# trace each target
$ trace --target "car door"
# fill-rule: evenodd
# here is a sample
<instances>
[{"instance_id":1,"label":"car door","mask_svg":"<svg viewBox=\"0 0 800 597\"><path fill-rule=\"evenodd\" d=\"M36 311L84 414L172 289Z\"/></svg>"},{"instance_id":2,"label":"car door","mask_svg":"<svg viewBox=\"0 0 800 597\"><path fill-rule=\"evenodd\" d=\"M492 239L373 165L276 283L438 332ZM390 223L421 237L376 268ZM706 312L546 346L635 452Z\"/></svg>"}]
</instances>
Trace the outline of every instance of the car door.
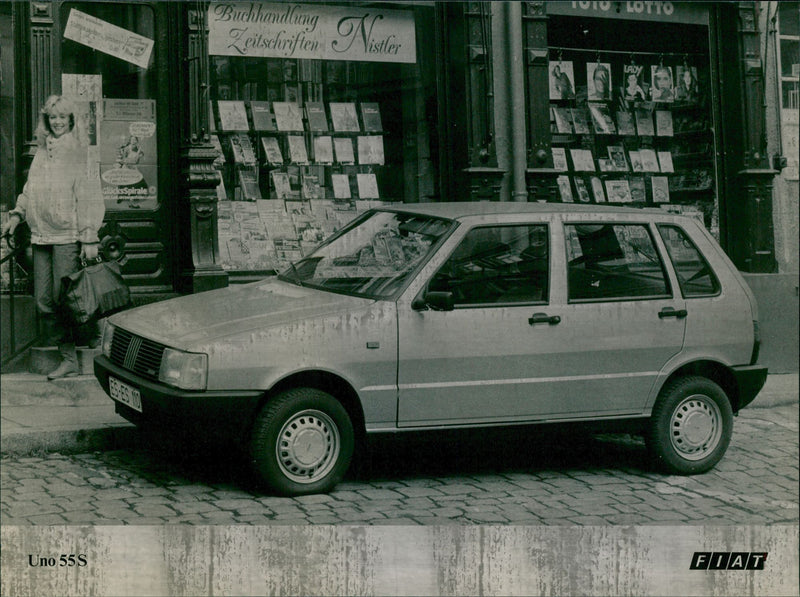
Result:
<instances>
[{"instance_id":1,"label":"car door","mask_svg":"<svg viewBox=\"0 0 800 597\"><path fill-rule=\"evenodd\" d=\"M451 311L415 310L401 301L398 306L399 336L399 426L452 425L641 415L649 390L663 364L681 349L684 331L685 304L671 292L671 286L648 225L605 225L563 229L557 220L522 226L477 227L469 231L444 265L431 276L425 291L452 292L455 308ZM547 282L541 287L541 276L527 287L523 277L513 275L542 267L526 262L539 248L519 249L527 237L540 239L545 228ZM606 277L599 281L591 277L605 272L596 265L602 255ZM504 270L498 264L519 259L513 268ZM567 276L568 261L573 272Z\"/></svg>"}]
</instances>

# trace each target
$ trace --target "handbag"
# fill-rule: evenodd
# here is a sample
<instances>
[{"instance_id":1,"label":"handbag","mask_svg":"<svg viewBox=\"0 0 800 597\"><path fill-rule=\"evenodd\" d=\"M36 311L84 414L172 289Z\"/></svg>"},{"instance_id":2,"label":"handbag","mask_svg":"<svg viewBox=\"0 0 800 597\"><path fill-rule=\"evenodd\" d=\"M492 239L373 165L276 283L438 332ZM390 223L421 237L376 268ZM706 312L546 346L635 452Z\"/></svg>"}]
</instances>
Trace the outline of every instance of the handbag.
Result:
<instances>
[{"instance_id":1,"label":"handbag","mask_svg":"<svg viewBox=\"0 0 800 597\"><path fill-rule=\"evenodd\" d=\"M82 269L62 278L61 304L66 316L78 325L98 320L126 308L131 305L130 291L122 278L118 262L103 261L99 256L95 262L88 263L82 259Z\"/></svg>"}]
</instances>

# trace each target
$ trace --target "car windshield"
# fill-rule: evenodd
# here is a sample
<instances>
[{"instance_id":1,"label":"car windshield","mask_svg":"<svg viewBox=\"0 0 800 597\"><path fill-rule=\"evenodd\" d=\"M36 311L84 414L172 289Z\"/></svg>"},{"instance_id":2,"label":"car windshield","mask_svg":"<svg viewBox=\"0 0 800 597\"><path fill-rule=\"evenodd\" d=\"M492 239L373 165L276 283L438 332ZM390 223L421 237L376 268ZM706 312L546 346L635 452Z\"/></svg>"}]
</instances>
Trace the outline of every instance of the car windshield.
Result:
<instances>
[{"instance_id":1,"label":"car windshield","mask_svg":"<svg viewBox=\"0 0 800 597\"><path fill-rule=\"evenodd\" d=\"M351 228L337 234L306 257L294 263L280 275L280 279L305 286L380 299L390 297L404 285L412 271L427 258L439 239L455 225L453 221L416 214L400 213L385 211L372 211L367 214Z\"/></svg>"}]
</instances>

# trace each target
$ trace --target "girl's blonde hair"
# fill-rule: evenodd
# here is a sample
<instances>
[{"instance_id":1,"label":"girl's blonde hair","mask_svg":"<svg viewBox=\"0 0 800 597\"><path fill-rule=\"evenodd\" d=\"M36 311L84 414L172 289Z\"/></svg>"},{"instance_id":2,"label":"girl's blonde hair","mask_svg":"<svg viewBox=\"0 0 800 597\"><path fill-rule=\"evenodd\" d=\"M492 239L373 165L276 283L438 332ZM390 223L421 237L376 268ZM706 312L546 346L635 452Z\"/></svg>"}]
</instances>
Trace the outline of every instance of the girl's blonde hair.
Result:
<instances>
[{"instance_id":1,"label":"girl's blonde hair","mask_svg":"<svg viewBox=\"0 0 800 597\"><path fill-rule=\"evenodd\" d=\"M51 95L45 101L39 113L37 126L35 134L38 145L44 148L47 138L53 134L49 123L49 116L56 114L65 114L69 115L69 133L73 135L81 145L86 145L88 141L81 118L76 117L76 111L74 102L70 99L61 95Z\"/></svg>"}]
</instances>

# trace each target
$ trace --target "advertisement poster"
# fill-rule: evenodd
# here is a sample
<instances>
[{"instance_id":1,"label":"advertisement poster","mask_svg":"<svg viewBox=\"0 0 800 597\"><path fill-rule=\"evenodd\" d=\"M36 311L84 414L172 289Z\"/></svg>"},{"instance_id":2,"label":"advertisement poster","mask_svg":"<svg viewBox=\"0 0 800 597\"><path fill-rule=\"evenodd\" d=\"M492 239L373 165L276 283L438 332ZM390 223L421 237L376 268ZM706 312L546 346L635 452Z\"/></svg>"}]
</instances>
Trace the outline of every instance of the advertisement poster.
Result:
<instances>
[{"instance_id":1,"label":"advertisement poster","mask_svg":"<svg viewBox=\"0 0 800 597\"><path fill-rule=\"evenodd\" d=\"M128 30L124 29L75 9L71 9L64 32L64 37L91 48L131 63L143 68L147 68L152 52L154 41Z\"/></svg>"},{"instance_id":2,"label":"advertisement poster","mask_svg":"<svg viewBox=\"0 0 800 597\"><path fill-rule=\"evenodd\" d=\"M107 210L142 209L155 209L157 202L157 156L155 112L155 100L106 99L104 103L104 119L100 128L99 143L100 175L103 194Z\"/></svg>"}]
</instances>

